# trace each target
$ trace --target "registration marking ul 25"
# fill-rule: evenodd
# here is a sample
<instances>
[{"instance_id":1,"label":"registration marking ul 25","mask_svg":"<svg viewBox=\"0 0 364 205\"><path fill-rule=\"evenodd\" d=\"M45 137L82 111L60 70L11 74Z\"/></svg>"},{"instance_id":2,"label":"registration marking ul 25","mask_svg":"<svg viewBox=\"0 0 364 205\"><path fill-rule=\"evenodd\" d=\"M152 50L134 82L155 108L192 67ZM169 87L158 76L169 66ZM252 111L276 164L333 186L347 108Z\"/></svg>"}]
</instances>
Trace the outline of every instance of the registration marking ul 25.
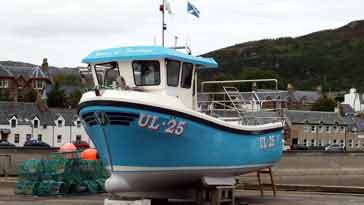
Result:
<instances>
[{"instance_id":1,"label":"registration marking ul 25","mask_svg":"<svg viewBox=\"0 0 364 205\"><path fill-rule=\"evenodd\" d=\"M267 136L263 136L259 138L260 144L260 149L266 149L273 148L275 146L276 140L274 135L271 135Z\"/></svg>"},{"instance_id":2,"label":"registration marking ul 25","mask_svg":"<svg viewBox=\"0 0 364 205\"><path fill-rule=\"evenodd\" d=\"M161 130L166 133L171 134L178 135L178 136L183 134L184 130L185 127L187 123L184 121L179 121L175 119L171 119L166 121L160 121L158 116L151 115L145 114L141 114L139 118L138 123L139 127L144 128L148 128L154 131L158 131Z\"/></svg>"}]
</instances>

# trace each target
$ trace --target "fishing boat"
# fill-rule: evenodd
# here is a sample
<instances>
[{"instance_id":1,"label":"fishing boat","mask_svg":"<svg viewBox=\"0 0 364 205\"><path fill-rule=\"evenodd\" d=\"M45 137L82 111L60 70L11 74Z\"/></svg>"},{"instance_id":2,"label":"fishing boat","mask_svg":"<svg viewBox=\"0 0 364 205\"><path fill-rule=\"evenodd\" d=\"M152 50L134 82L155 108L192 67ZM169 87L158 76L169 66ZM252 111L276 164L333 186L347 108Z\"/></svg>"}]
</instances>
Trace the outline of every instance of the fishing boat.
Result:
<instances>
[{"instance_id":1,"label":"fishing boat","mask_svg":"<svg viewBox=\"0 0 364 205\"><path fill-rule=\"evenodd\" d=\"M102 159L111 175L105 184L107 192L144 192L169 189L187 186L204 181L213 181L218 183L219 179L232 179L236 176L271 166L278 162L282 154L282 139L284 123L280 120L272 122L256 123L247 123L237 101L240 94L228 87L224 88L229 99L231 109L237 111L237 120L230 120L203 112L197 102L197 69L215 69L219 66L214 59L194 56L174 49L157 46L137 46L105 49L93 51L81 61L87 64L96 88L83 94L79 106L79 113L86 131L95 145Z\"/></svg>"}]
</instances>

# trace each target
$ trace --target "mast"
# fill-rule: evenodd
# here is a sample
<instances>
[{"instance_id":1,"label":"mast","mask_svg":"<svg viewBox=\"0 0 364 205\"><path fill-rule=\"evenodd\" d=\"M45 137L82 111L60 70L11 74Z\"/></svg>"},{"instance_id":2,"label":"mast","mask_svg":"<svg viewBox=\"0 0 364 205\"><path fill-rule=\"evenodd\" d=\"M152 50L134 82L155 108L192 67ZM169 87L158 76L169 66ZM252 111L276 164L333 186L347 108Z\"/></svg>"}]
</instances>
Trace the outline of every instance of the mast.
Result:
<instances>
[{"instance_id":1,"label":"mast","mask_svg":"<svg viewBox=\"0 0 364 205\"><path fill-rule=\"evenodd\" d=\"M160 6L160 10L162 13L162 47L164 47L165 42L164 38L165 40L165 31L167 28L165 22L165 0L162 0L162 4Z\"/></svg>"}]
</instances>

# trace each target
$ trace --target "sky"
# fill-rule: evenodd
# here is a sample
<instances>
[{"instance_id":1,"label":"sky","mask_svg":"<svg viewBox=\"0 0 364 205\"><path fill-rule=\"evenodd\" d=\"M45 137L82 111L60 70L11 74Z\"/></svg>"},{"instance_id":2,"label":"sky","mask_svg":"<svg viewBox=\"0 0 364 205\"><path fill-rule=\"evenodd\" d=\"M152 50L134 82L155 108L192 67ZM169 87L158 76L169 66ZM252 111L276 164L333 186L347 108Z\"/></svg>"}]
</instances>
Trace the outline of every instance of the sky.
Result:
<instances>
[{"instance_id":1,"label":"sky","mask_svg":"<svg viewBox=\"0 0 364 205\"><path fill-rule=\"evenodd\" d=\"M82 65L81 60L93 50L114 47L161 44L161 14L158 8L162 0L0 0L0 60L10 60L41 64L43 58L47 56L49 65L63 67L73 67ZM196 56L213 50L248 41L284 37L294 37L325 29L333 29L344 25L354 20L364 19L364 0L229 0L189 0L200 10L201 16L197 18L187 13L187 0L169 0L173 11L173 15L166 15L166 21L168 29L166 33L166 46L173 46L177 35L179 45L189 45Z\"/></svg>"}]
</instances>

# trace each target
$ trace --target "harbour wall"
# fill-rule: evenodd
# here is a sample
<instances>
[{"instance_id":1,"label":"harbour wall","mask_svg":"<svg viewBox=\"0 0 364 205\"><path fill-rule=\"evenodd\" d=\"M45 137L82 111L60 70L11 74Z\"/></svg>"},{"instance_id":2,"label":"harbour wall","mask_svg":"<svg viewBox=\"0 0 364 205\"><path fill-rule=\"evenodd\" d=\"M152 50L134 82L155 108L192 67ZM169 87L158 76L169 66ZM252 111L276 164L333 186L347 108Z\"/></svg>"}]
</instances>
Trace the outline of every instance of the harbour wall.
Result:
<instances>
[{"instance_id":1,"label":"harbour wall","mask_svg":"<svg viewBox=\"0 0 364 205\"><path fill-rule=\"evenodd\" d=\"M17 175L17 170L19 166L23 161L31 159L37 159L46 158L49 154L57 151L57 149L41 148L31 148L26 147L22 148L0 148L0 176L13 176Z\"/></svg>"}]
</instances>

